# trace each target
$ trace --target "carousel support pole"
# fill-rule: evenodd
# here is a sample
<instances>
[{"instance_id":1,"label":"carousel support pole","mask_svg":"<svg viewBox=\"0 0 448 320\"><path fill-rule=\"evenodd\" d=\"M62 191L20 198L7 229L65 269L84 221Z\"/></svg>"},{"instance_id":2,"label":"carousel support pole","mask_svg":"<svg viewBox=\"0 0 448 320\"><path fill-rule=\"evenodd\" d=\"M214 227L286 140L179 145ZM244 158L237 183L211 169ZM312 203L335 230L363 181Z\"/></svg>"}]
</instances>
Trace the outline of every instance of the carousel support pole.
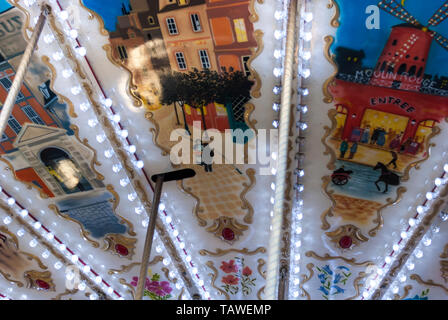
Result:
<instances>
[{"instance_id":1,"label":"carousel support pole","mask_svg":"<svg viewBox=\"0 0 448 320\"><path fill-rule=\"evenodd\" d=\"M192 169L185 169L181 170L173 171L154 175L150 178L156 183L148 226L145 241L142 260L141 265L140 274L138 280L135 300L142 300L143 296L144 288L149 261L153 240L157 216L163 184L164 182L176 180L180 180L188 178L195 176L195 171Z\"/></svg>"},{"instance_id":2,"label":"carousel support pole","mask_svg":"<svg viewBox=\"0 0 448 320\"><path fill-rule=\"evenodd\" d=\"M48 14L51 10L49 6L43 4L41 13L38 20L31 38L27 46L17 71L14 78L12 85L8 93L7 97L0 114L0 137L3 136L5 129L13 109L15 102L20 91L24 80L25 75L38 41L40 37L42 31Z\"/></svg>"},{"instance_id":3,"label":"carousel support pole","mask_svg":"<svg viewBox=\"0 0 448 320\"><path fill-rule=\"evenodd\" d=\"M268 251L267 276L266 280L265 295L265 300L275 300L277 296L277 289L279 281L280 263L280 250L282 231L284 204L284 200L286 185L286 177L289 139L289 129L291 118L291 103L294 68L294 57L296 45L296 30L297 16L298 0L290 0L288 11L288 19L286 39L285 60L281 101L278 152L278 163L276 179L274 214L271 221L272 229L270 235Z\"/></svg>"}]
</instances>

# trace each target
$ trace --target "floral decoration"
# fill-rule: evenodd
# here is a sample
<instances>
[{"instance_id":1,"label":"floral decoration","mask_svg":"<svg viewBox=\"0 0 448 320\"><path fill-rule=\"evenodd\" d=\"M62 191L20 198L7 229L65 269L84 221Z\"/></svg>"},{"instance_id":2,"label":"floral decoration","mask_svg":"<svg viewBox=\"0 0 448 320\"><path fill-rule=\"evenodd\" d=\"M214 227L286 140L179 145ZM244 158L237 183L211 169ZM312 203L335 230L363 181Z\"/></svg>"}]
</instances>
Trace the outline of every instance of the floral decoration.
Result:
<instances>
[{"instance_id":1,"label":"floral decoration","mask_svg":"<svg viewBox=\"0 0 448 320\"><path fill-rule=\"evenodd\" d=\"M222 261L220 268L226 275L222 277L221 281L223 284L221 287L228 293L234 295L241 291L244 296L251 294L252 290L256 285L256 277L251 277L253 273L252 269L248 266L245 265L244 258L234 257L236 258L228 261Z\"/></svg>"},{"instance_id":2,"label":"floral decoration","mask_svg":"<svg viewBox=\"0 0 448 320\"><path fill-rule=\"evenodd\" d=\"M167 300L172 297L171 293L173 289L172 288L170 282L166 281L160 281L160 275L156 273L150 279L146 277L145 283L144 296L148 296L151 300ZM131 283L132 286L137 287L138 281L138 277L134 276Z\"/></svg>"},{"instance_id":3,"label":"floral decoration","mask_svg":"<svg viewBox=\"0 0 448 320\"><path fill-rule=\"evenodd\" d=\"M330 295L331 296L337 295L345 292L345 289L342 287L345 287L347 281L352 274L350 271L350 269L344 266L338 266L334 272L329 265L325 265L323 268L315 267L318 271L318 278L320 281L321 285L318 290L322 292L322 295L324 299L328 300Z\"/></svg>"}]
</instances>

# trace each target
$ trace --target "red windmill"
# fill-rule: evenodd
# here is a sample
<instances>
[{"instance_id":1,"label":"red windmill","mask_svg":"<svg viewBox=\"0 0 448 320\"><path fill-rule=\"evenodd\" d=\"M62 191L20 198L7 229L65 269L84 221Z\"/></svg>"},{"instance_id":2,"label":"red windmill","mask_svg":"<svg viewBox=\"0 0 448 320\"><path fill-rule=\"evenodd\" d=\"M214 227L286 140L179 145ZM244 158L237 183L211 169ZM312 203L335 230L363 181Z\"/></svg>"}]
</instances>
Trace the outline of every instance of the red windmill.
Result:
<instances>
[{"instance_id":1,"label":"red windmill","mask_svg":"<svg viewBox=\"0 0 448 320\"><path fill-rule=\"evenodd\" d=\"M374 74L369 84L380 86L411 91L419 91L421 86L432 41L435 39L443 48L448 49L448 39L434 31L429 29L430 26L436 26L445 20L448 16L448 1L445 2L429 20L427 26L423 25L414 17L399 3L395 0L384 0L379 2L378 6L387 12L406 22L393 27L389 38L375 68Z\"/></svg>"}]
</instances>

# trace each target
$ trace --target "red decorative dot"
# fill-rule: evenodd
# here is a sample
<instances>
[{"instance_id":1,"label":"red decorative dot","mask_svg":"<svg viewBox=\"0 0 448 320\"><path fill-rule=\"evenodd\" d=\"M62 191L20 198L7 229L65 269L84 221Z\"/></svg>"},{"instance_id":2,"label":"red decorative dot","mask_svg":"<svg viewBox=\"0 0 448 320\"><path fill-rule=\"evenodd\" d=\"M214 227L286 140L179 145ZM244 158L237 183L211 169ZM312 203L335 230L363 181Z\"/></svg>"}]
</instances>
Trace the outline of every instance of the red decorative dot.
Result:
<instances>
[{"instance_id":1,"label":"red decorative dot","mask_svg":"<svg viewBox=\"0 0 448 320\"><path fill-rule=\"evenodd\" d=\"M50 288L50 285L46 282L42 280L39 279L35 281L36 284L40 289L47 290Z\"/></svg>"},{"instance_id":2,"label":"red decorative dot","mask_svg":"<svg viewBox=\"0 0 448 320\"><path fill-rule=\"evenodd\" d=\"M347 236L343 236L339 241L339 244L341 248L346 249L350 248L352 246L353 242L351 237Z\"/></svg>"},{"instance_id":3,"label":"red decorative dot","mask_svg":"<svg viewBox=\"0 0 448 320\"><path fill-rule=\"evenodd\" d=\"M222 235L225 240L230 241L234 240L235 236L235 234L233 230L229 228L224 228L222 231Z\"/></svg>"},{"instance_id":4,"label":"red decorative dot","mask_svg":"<svg viewBox=\"0 0 448 320\"><path fill-rule=\"evenodd\" d=\"M115 247L116 252L121 255L123 256L127 256L129 253L128 249L124 246L120 244L116 244Z\"/></svg>"}]
</instances>

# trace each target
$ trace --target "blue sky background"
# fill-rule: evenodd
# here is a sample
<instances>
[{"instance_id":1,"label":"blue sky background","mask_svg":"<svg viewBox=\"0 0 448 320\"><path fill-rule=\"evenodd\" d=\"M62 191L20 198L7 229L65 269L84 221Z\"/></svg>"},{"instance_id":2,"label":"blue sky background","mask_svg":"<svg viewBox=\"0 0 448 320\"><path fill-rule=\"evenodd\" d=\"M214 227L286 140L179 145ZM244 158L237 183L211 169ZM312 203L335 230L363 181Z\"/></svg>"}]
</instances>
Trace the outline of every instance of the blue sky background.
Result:
<instances>
[{"instance_id":1,"label":"blue sky background","mask_svg":"<svg viewBox=\"0 0 448 320\"><path fill-rule=\"evenodd\" d=\"M347 47L358 50L363 49L366 54L364 61L364 65L370 67L374 66L384 47L391 31L391 27L404 22L381 9L380 10L380 30L374 29L368 30L365 25L366 18L370 15L364 13L368 5L377 5L381 0L337 0L341 9L341 25L338 30L336 40L332 48L333 49L339 46ZM441 6L446 0L405 0L404 8L425 26L432 16ZM425 73L429 74L448 75L448 50L443 49L435 40L432 45L426 71ZM435 27L431 27L430 29L439 33L448 38L448 19ZM401 0L397 0L400 4Z\"/></svg>"},{"instance_id":2,"label":"blue sky background","mask_svg":"<svg viewBox=\"0 0 448 320\"><path fill-rule=\"evenodd\" d=\"M105 24L105 28L109 31L115 31L116 27L116 23L117 17L122 15L121 7L123 2L128 9L129 7L129 0L83 0L84 5L90 9L95 11L102 17Z\"/></svg>"},{"instance_id":3,"label":"blue sky background","mask_svg":"<svg viewBox=\"0 0 448 320\"><path fill-rule=\"evenodd\" d=\"M6 0L0 0L0 12L2 12L12 7L11 3L10 5Z\"/></svg>"}]
</instances>

